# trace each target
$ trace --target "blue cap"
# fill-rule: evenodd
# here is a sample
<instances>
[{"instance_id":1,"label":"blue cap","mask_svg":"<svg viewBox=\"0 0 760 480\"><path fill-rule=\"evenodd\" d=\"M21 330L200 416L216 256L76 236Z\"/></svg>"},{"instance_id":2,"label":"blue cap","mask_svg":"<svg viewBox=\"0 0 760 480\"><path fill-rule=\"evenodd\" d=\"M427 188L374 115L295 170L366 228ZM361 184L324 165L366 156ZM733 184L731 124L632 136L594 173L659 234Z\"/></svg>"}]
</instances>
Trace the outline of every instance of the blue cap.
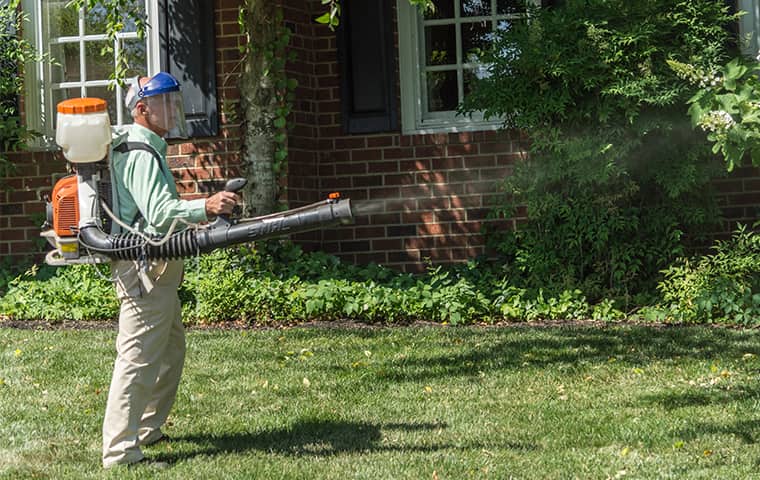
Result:
<instances>
[{"instance_id":1,"label":"blue cap","mask_svg":"<svg viewBox=\"0 0 760 480\"><path fill-rule=\"evenodd\" d=\"M156 95L179 91L180 87L179 83L175 77L170 74L164 72L160 72L155 75L143 86L139 86L139 79L138 82L138 87L137 95L140 97L148 97Z\"/></svg>"},{"instance_id":2,"label":"blue cap","mask_svg":"<svg viewBox=\"0 0 760 480\"><path fill-rule=\"evenodd\" d=\"M148 80L144 85L140 85L139 75L131 81L131 87L125 99L125 104L130 111L141 99L157 95L180 91L180 85L177 79L169 73L159 72Z\"/></svg>"}]
</instances>

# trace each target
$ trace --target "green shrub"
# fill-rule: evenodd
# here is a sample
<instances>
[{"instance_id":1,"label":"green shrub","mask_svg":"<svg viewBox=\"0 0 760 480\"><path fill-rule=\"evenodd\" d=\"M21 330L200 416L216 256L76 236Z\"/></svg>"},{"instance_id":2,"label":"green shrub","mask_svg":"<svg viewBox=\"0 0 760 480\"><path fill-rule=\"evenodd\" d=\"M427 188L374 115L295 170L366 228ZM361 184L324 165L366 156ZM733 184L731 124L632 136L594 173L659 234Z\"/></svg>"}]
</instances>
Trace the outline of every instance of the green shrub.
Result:
<instances>
[{"instance_id":1,"label":"green shrub","mask_svg":"<svg viewBox=\"0 0 760 480\"><path fill-rule=\"evenodd\" d=\"M512 270L522 274L522 286L536 290L542 288L555 292L580 289L594 301L608 296L636 304L635 296L654 293L660 271L685 252L684 234L696 239L713 226L718 212L708 181L722 172L702 134L693 130L682 114L692 89L668 65L667 60L678 60L707 68L726 59L729 30L725 27L735 20L724 3L710 0L566 0L551 8L536 10L530 22L516 23L498 34L493 47L483 58L492 75L475 83L462 108L464 112L483 110L487 116L503 118L505 127L525 131L530 139L527 158L516 163L513 174L504 182L505 196L493 213L498 217L513 217L518 207L527 207L527 218L515 232L488 232L489 246L503 255Z\"/></svg>"},{"instance_id":2,"label":"green shrub","mask_svg":"<svg viewBox=\"0 0 760 480\"><path fill-rule=\"evenodd\" d=\"M13 318L46 320L55 322L65 320L92 320L113 319L118 316L119 305L112 285L104 274L91 265L76 265L68 267L55 269L48 267L39 268L34 267L10 282L8 292L0 300L0 313Z\"/></svg>"},{"instance_id":3,"label":"green shrub","mask_svg":"<svg viewBox=\"0 0 760 480\"><path fill-rule=\"evenodd\" d=\"M760 323L760 235L741 227L729 241L717 242L714 248L715 253L691 260L685 259L665 271L665 279L658 285L664 300L664 306L660 310L662 319L683 322L717 322L748 325Z\"/></svg>"},{"instance_id":4,"label":"green shrub","mask_svg":"<svg viewBox=\"0 0 760 480\"><path fill-rule=\"evenodd\" d=\"M254 245L229 248L186 261L185 278L179 292L185 321L192 323L209 323L232 321L261 324L318 320L351 320L370 323L404 323L418 320L454 324L480 322L553 320L583 318L595 311L579 291L550 293L513 287L501 271L490 264L475 262L448 268L436 267L417 277L374 265L362 267L346 264L324 253L307 253L287 242L262 242ZM93 266L82 265L69 267L33 269L10 282L9 290L0 301L0 314L16 319L30 319L47 321L113 319L118 315L118 303L107 275ZM598 317L611 320L619 318L609 305Z\"/></svg>"}]
</instances>

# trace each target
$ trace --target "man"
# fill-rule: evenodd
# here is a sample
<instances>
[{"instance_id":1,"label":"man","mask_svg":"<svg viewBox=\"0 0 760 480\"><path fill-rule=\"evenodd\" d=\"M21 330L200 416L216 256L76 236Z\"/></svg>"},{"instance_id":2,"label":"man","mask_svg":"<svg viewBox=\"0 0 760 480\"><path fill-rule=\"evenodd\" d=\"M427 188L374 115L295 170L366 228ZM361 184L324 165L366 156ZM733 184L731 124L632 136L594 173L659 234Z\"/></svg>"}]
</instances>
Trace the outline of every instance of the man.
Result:
<instances>
[{"instance_id":1,"label":"man","mask_svg":"<svg viewBox=\"0 0 760 480\"><path fill-rule=\"evenodd\" d=\"M156 260L151 262L114 261L112 267L118 297L121 303L116 357L103 426L103 464L106 468L119 464L132 464L145 460L140 447L160 441L165 437L161 429L174 402L184 362L185 340L181 316L181 307L177 291L182 280L183 264L181 260ZM116 140L111 161L114 187L119 206L118 217L146 234L165 234L177 219L190 223L204 222L210 217L231 212L238 199L234 193L220 192L207 198L188 201L180 199L165 158L167 145L163 138L172 130L183 133L185 122L179 83L173 76L163 72L151 77L139 77L134 80L124 100L134 121L125 136Z\"/></svg>"}]
</instances>

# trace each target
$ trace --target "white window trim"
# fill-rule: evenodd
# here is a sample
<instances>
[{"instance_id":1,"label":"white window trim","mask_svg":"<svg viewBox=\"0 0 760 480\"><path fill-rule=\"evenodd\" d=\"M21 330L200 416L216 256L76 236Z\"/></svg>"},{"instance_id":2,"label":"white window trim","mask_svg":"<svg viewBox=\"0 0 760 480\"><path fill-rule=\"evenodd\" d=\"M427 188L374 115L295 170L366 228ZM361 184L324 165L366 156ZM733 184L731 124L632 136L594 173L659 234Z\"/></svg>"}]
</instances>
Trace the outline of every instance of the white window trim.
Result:
<instances>
[{"instance_id":1,"label":"white window trim","mask_svg":"<svg viewBox=\"0 0 760 480\"><path fill-rule=\"evenodd\" d=\"M52 104L50 87L76 87L83 84L89 87L106 86L114 82L109 80L102 80L54 84L45 78L48 66L44 61L25 65L24 88L24 107L27 128L42 134L39 140L29 147L34 150L57 150L54 140L53 119L56 113L56 106ZM24 26L24 37L41 53L47 52L48 36L44 28L43 9L43 0L22 0L22 9L28 17L29 23ZM158 29L150 26L158 24L158 1L145 0L147 17L146 34L147 47L146 52L148 70L146 74L150 76L160 71L159 36ZM59 40L107 40L106 34L89 34L80 36L60 37ZM136 33L124 33L119 35L115 45L116 49L120 48L119 40L137 38ZM115 87L117 99L125 98L123 88L117 84ZM118 119L112 119L117 127L123 122L122 109L118 108ZM84 17L80 15L80 22L84 22Z\"/></svg>"},{"instance_id":2,"label":"white window trim","mask_svg":"<svg viewBox=\"0 0 760 480\"><path fill-rule=\"evenodd\" d=\"M424 92L422 87L423 73L419 62L422 57L420 37L423 31L422 24L423 18L419 10L407 0L397 0L397 22L398 28L400 91L401 107L401 120L402 134L418 134L494 130L500 129L504 122L498 118L493 118L486 120L481 112L474 112L471 116L467 117L446 112L428 114L428 118L423 118L423 112ZM457 45L461 41L457 34ZM463 61L462 65L469 65Z\"/></svg>"}]
</instances>

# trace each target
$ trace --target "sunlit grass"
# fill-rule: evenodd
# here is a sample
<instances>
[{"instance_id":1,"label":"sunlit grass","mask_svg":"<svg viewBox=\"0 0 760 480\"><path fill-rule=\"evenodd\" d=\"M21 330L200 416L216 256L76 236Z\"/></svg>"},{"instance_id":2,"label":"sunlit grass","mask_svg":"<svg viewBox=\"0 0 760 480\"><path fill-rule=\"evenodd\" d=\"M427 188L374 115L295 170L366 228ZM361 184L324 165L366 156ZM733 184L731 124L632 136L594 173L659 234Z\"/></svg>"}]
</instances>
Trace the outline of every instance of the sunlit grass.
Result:
<instances>
[{"instance_id":1,"label":"sunlit grass","mask_svg":"<svg viewBox=\"0 0 760 480\"><path fill-rule=\"evenodd\" d=\"M100 429L113 358L114 331L41 331L0 329L0 478L144 478L150 472L162 478L477 479L736 478L760 478L759 332L701 328L434 328L352 329L315 328L256 331L191 331L188 336L188 356L183 383L167 431L174 441L144 450L149 457L171 463L171 469L153 473L148 467L103 471L100 467Z\"/></svg>"}]
</instances>

